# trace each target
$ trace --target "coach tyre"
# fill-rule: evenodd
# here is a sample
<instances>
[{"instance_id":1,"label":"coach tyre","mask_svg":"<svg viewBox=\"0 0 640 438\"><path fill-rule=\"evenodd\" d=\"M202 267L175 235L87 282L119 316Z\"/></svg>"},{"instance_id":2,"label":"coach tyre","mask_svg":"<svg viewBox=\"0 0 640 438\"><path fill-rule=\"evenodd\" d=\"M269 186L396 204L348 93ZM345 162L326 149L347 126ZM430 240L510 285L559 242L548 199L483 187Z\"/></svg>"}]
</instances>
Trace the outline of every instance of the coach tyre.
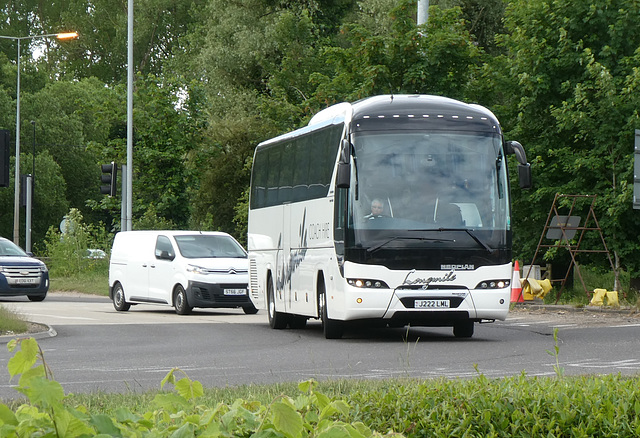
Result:
<instances>
[{"instance_id":1,"label":"coach tyre","mask_svg":"<svg viewBox=\"0 0 640 438\"><path fill-rule=\"evenodd\" d=\"M177 314L182 315L186 315L191 313L192 307L188 303L186 293L184 289L181 285L177 285L174 292L174 306Z\"/></svg>"},{"instance_id":2,"label":"coach tyre","mask_svg":"<svg viewBox=\"0 0 640 438\"><path fill-rule=\"evenodd\" d=\"M465 321L457 324L453 326L453 333L456 338L472 338L474 331L474 321Z\"/></svg>"},{"instance_id":3,"label":"coach tyre","mask_svg":"<svg viewBox=\"0 0 640 438\"><path fill-rule=\"evenodd\" d=\"M286 328L288 322L285 314L276 311L275 304L274 288L273 287L272 278L269 276L267 283L268 314L269 324L272 329L282 329Z\"/></svg>"},{"instance_id":4,"label":"coach tyre","mask_svg":"<svg viewBox=\"0 0 640 438\"><path fill-rule=\"evenodd\" d=\"M113 303L115 310L120 311L126 311L130 309L130 304L125 301L125 297L123 287L119 282L114 285L113 298Z\"/></svg>"},{"instance_id":5,"label":"coach tyre","mask_svg":"<svg viewBox=\"0 0 640 438\"><path fill-rule=\"evenodd\" d=\"M342 324L340 321L328 319L326 293L325 286L323 281L318 281L318 295L319 313L322 320L323 331L326 339L338 339L342 338L344 329Z\"/></svg>"}]
</instances>

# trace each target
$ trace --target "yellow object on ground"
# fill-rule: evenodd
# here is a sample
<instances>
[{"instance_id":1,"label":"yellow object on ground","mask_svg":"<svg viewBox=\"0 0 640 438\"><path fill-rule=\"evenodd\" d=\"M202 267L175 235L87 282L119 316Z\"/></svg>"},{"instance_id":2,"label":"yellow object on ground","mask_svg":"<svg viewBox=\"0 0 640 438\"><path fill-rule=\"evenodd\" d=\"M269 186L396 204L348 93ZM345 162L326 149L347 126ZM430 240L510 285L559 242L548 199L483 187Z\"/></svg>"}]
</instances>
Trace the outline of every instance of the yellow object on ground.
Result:
<instances>
[{"instance_id":1,"label":"yellow object on ground","mask_svg":"<svg viewBox=\"0 0 640 438\"><path fill-rule=\"evenodd\" d=\"M536 298L544 299L546 295L552 288L551 284L550 279L538 280L531 278L526 278L521 281L523 290L523 300L532 300Z\"/></svg>"},{"instance_id":2,"label":"yellow object on ground","mask_svg":"<svg viewBox=\"0 0 640 438\"><path fill-rule=\"evenodd\" d=\"M604 303L604 298L606 295L606 289L594 289L594 291L593 296L590 302L590 305L597 306L602 306Z\"/></svg>"},{"instance_id":3,"label":"yellow object on ground","mask_svg":"<svg viewBox=\"0 0 640 438\"><path fill-rule=\"evenodd\" d=\"M594 289L593 296L590 302L590 305L597 306L601 306L605 304L605 297L606 299L606 304L610 306L619 306L618 295L618 291L608 291L605 289Z\"/></svg>"}]
</instances>

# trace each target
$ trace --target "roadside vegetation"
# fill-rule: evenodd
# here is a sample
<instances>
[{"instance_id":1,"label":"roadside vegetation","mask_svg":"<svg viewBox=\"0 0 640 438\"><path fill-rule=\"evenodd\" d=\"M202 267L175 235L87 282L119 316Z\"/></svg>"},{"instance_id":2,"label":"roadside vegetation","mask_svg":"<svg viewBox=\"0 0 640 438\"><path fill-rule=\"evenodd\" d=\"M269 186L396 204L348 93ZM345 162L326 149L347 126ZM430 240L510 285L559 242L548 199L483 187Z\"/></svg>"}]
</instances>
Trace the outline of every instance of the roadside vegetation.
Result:
<instances>
[{"instance_id":1,"label":"roadside vegetation","mask_svg":"<svg viewBox=\"0 0 640 438\"><path fill-rule=\"evenodd\" d=\"M141 394L115 394L64 395L64 387L55 381L46 365L46 358L34 339L25 339L9 343L8 349L15 354L8 364L9 374L18 381L16 389L26 397L21 400L0 404L0 435L8 437L35 436L78 437L82 436L177 437L210 436L301 437L367 437L374 436L439 437L485 436L490 437L539 436L601 436L634 437L640 434L640 377L625 377L617 375L566 377L559 366L554 366L555 376L530 379L524 374L498 379L487 379L479 370L476 378L456 380L438 379L433 380L399 379L376 381L306 381L298 384L274 385L249 385L236 388L205 389L180 369L172 369L158 385L158 391ZM547 353L557 358L559 354L558 339L554 335L555 349Z\"/></svg>"},{"instance_id":2,"label":"roadside vegetation","mask_svg":"<svg viewBox=\"0 0 640 438\"><path fill-rule=\"evenodd\" d=\"M28 328L28 324L21 315L3 306L0 306L0 335L9 334L16 334L25 333Z\"/></svg>"}]
</instances>

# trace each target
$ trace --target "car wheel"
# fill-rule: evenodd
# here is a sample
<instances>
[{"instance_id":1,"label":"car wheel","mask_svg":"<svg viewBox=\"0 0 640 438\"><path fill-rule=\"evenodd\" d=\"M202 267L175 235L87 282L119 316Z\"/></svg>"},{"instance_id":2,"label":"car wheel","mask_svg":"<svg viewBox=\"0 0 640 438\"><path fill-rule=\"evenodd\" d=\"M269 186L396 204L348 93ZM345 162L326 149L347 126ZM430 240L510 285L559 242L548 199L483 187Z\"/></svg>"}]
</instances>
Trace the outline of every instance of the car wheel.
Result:
<instances>
[{"instance_id":1,"label":"car wheel","mask_svg":"<svg viewBox=\"0 0 640 438\"><path fill-rule=\"evenodd\" d=\"M326 339L338 339L342 338L344 331L344 327L342 322L328 318L326 294L324 283L320 282L318 286L318 299L319 311L322 321L323 331Z\"/></svg>"},{"instance_id":2,"label":"car wheel","mask_svg":"<svg viewBox=\"0 0 640 438\"><path fill-rule=\"evenodd\" d=\"M461 323L455 324L453 327L453 333L456 338L471 338L474 333L474 321L468 321Z\"/></svg>"},{"instance_id":3,"label":"car wheel","mask_svg":"<svg viewBox=\"0 0 640 438\"><path fill-rule=\"evenodd\" d=\"M46 297L47 294L46 293L42 295L28 295L28 299L31 301L35 302L39 302L43 301Z\"/></svg>"},{"instance_id":4,"label":"car wheel","mask_svg":"<svg viewBox=\"0 0 640 438\"><path fill-rule=\"evenodd\" d=\"M130 304L126 302L123 288L120 283L116 283L114 287L113 296L113 303L115 310L120 311L126 311L130 309Z\"/></svg>"},{"instance_id":5,"label":"car wheel","mask_svg":"<svg viewBox=\"0 0 640 438\"><path fill-rule=\"evenodd\" d=\"M267 289L268 311L268 316L269 324L272 329L282 329L286 328L288 323L286 315L287 314L276 311L275 297L272 282L270 277L267 282Z\"/></svg>"},{"instance_id":6,"label":"car wheel","mask_svg":"<svg viewBox=\"0 0 640 438\"><path fill-rule=\"evenodd\" d=\"M258 309L255 306L251 305L247 305L242 307L245 314L254 314L258 313Z\"/></svg>"},{"instance_id":7,"label":"car wheel","mask_svg":"<svg viewBox=\"0 0 640 438\"><path fill-rule=\"evenodd\" d=\"M192 308L188 302L186 293L184 289L181 285L177 285L175 289L174 296L174 306L177 314L182 315L186 315L191 313Z\"/></svg>"}]
</instances>

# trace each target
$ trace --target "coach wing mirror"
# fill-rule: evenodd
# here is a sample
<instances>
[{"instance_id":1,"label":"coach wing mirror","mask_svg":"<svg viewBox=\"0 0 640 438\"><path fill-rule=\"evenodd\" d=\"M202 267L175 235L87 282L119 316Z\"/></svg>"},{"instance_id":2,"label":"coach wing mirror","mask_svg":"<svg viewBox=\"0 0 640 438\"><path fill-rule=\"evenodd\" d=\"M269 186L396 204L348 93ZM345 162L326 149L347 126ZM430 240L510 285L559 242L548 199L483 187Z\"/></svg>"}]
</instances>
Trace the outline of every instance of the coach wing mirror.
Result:
<instances>
[{"instance_id":1,"label":"coach wing mirror","mask_svg":"<svg viewBox=\"0 0 640 438\"><path fill-rule=\"evenodd\" d=\"M531 170L530 165L527 161L526 154L523 147L519 142L515 141L509 141L505 143L505 152L508 154L515 154L516 158L518 162L518 170L519 184L522 189L527 189L531 188L532 184Z\"/></svg>"},{"instance_id":2,"label":"coach wing mirror","mask_svg":"<svg viewBox=\"0 0 640 438\"><path fill-rule=\"evenodd\" d=\"M350 180L351 168L350 170L351 144L347 139L343 139L341 145L341 150L340 157L337 168L336 181L336 188L350 188Z\"/></svg>"}]
</instances>

